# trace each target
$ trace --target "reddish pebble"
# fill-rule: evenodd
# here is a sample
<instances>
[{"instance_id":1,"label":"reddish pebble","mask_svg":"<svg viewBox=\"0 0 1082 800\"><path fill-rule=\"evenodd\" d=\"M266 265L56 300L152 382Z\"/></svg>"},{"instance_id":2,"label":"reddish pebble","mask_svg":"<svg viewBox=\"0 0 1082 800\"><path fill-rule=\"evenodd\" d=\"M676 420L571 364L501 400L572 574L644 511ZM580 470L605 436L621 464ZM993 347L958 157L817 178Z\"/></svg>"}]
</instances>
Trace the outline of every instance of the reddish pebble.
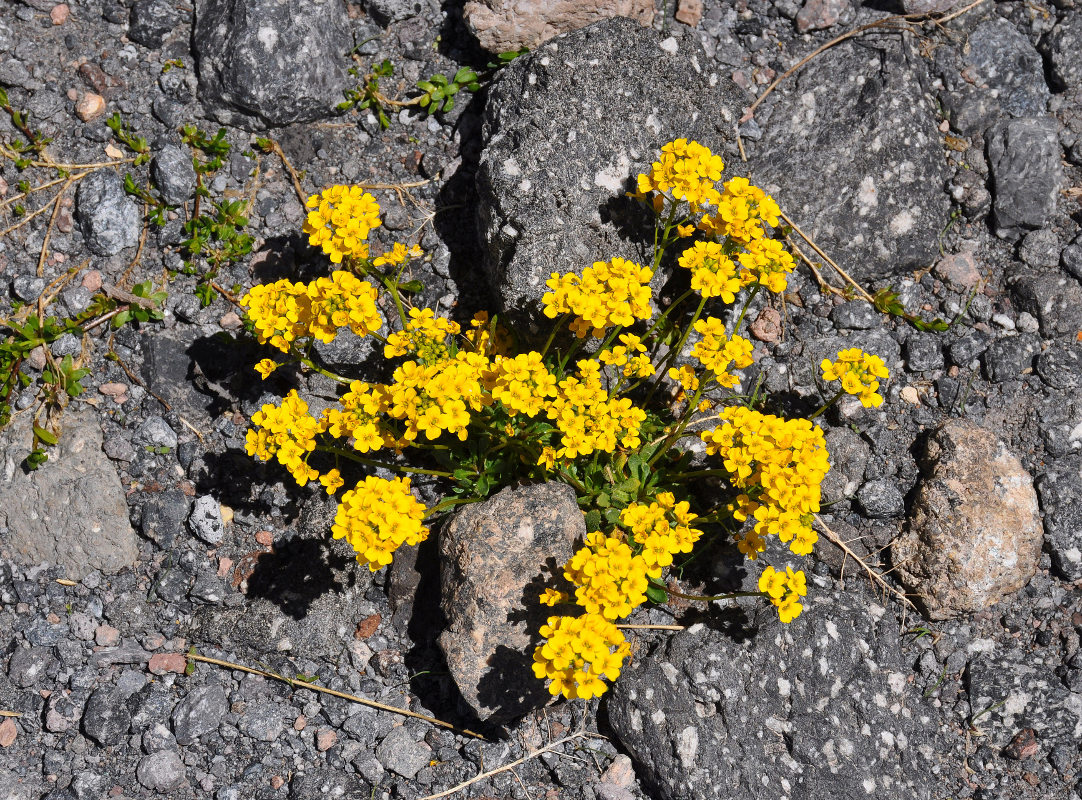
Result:
<instances>
[{"instance_id":1,"label":"reddish pebble","mask_svg":"<svg viewBox=\"0 0 1082 800\"><path fill-rule=\"evenodd\" d=\"M94 93L85 93L78 101L75 108L75 112L79 119L84 122L88 122L98 118L105 112L106 108L105 100L101 95Z\"/></svg>"},{"instance_id":2,"label":"reddish pebble","mask_svg":"<svg viewBox=\"0 0 1082 800\"><path fill-rule=\"evenodd\" d=\"M0 725L0 747L6 748L13 744L17 735L17 728L14 719L6 718Z\"/></svg>"},{"instance_id":3,"label":"reddish pebble","mask_svg":"<svg viewBox=\"0 0 1082 800\"><path fill-rule=\"evenodd\" d=\"M97 270L90 270L84 274L82 281L82 286L91 292L96 292L100 290L103 282L101 272Z\"/></svg>"},{"instance_id":4,"label":"reddish pebble","mask_svg":"<svg viewBox=\"0 0 1082 800\"><path fill-rule=\"evenodd\" d=\"M333 747L337 740L337 735L335 731L331 729L322 729L317 733L316 740L316 744L317 748L320 752L324 752Z\"/></svg>"},{"instance_id":5,"label":"reddish pebble","mask_svg":"<svg viewBox=\"0 0 1082 800\"><path fill-rule=\"evenodd\" d=\"M234 563L231 559L224 557L220 558L217 573L218 577L226 578L232 569Z\"/></svg>"},{"instance_id":6,"label":"reddish pebble","mask_svg":"<svg viewBox=\"0 0 1082 800\"><path fill-rule=\"evenodd\" d=\"M293 725L294 730L299 731L303 731L307 724L307 719L305 715L301 714L296 719Z\"/></svg>"},{"instance_id":7,"label":"reddish pebble","mask_svg":"<svg viewBox=\"0 0 1082 800\"><path fill-rule=\"evenodd\" d=\"M263 531L256 532L255 538L258 544L265 547L270 547L273 543L273 534L269 531Z\"/></svg>"},{"instance_id":8,"label":"reddish pebble","mask_svg":"<svg viewBox=\"0 0 1082 800\"><path fill-rule=\"evenodd\" d=\"M103 624L98 626L95 632L95 640L96 644L102 647L113 647L119 645L120 633L118 629L107 624Z\"/></svg>"},{"instance_id":9,"label":"reddish pebble","mask_svg":"<svg viewBox=\"0 0 1082 800\"><path fill-rule=\"evenodd\" d=\"M67 98L71 101L76 101L79 96L78 90L74 88L69 88L66 93Z\"/></svg>"},{"instance_id":10,"label":"reddish pebble","mask_svg":"<svg viewBox=\"0 0 1082 800\"><path fill-rule=\"evenodd\" d=\"M128 388L125 384L117 382L112 382L101 384L98 389L100 393L108 397L118 404L122 404L127 398L127 394Z\"/></svg>"},{"instance_id":11,"label":"reddish pebble","mask_svg":"<svg viewBox=\"0 0 1082 800\"><path fill-rule=\"evenodd\" d=\"M275 775L270 781L272 788L276 790L281 788L285 784L285 780L280 776Z\"/></svg>"},{"instance_id":12,"label":"reddish pebble","mask_svg":"<svg viewBox=\"0 0 1082 800\"><path fill-rule=\"evenodd\" d=\"M57 614L50 612L46 618L49 623L53 625L59 624L60 620L59 616Z\"/></svg>"},{"instance_id":13,"label":"reddish pebble","mask_svg":"<svg viewBox=\"0 0 1082 800\"><path fill-rule=\"evenodd\" d=\"M239 328L243 325L241 318L234 312L230 311L223 315L219 321L220 327L225 330L234 330Z\"/></svg>"},{"instance_id":14,"label":"reddish pebble","mask_svg":"<svg viewBox=\"0 0 1082 800\"><path fill-rule=\"evenodd\" d=\"M675 19L680 22L691 27L697 27L703 15L703 5L702 0L679 0L675 15Z\"/></svg>"},{"instance_id":15,"label":"reddish pebble","mask_svg":"<svg viewBox=\"0 0 1082 800\"><path fill-rule=\"evenodd\" d=\"M151 673L157 675L163 675L169 672L180 674L184 673L187 666L187 660L183 654L177 653L155 653L149 660L148 668Z\"/></svg>"},{"instance_id":16,"label":"reddish pebble","mask_svg":"<svg viewBox=\"0 0 1082 800\"><path fill-rule=\"evenodd\" d=\"M53 7L50 13L50 18L53 25L58 26L63 25L68 19L70 12L69 6L65 3L60 3Z\"/></svg>"}]
</instances>

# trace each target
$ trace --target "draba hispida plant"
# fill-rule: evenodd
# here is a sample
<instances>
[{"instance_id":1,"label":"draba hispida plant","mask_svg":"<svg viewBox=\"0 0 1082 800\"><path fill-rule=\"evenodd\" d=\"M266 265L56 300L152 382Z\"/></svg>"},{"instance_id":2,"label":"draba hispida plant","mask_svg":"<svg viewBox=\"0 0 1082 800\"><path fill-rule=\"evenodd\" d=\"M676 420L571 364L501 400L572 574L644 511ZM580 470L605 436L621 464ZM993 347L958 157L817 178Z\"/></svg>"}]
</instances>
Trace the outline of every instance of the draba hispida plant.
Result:
<instances>
[{"instance_id":1,"label":"draba hispida plant","mask_svg":"<svg viewBox=\"0 0 1082 800\"><path fill-rule=\"evenodd\" d=\"M332 536L346 540L372 571L390 564L397 547L425 540L429 521L463 503L477 502L505 485L559 480L575 488L589 534L561 572L568 583L544 589L539 601L558 610L539 631L543 640L534 653L534 671L554 695L589 699L617 677L630 648L617 624L645 601L666 602L665 571L681 567L705 534L731 536L744 557L756 562L774 536L796 557L808 556L818 539L811 522L820 505L820 484L830 467L823 432L810 418L787 419L763 412L761 393L739 394L739 371L753 364L753 345L739 333L750 302L761 291L782 293L795 261L773 234L780 211L774 200L742 177L722 182L723 160L700 143L679 139L667 144L632 194L654 212L653 257L649 267L616 256L549 278L541 306L552 328L540 349L519 348L514 333L484 311L464 325L409 302L418 287L402 278L420 248L399 243L376 256L369 251L369 233L381 224L378 202L357 186L333 186L309 198L304 233L340 268L307 284L285 280L254 287L241 301L257 338L283 354L255 365L264 379L287 362L319 371L342 386L336 404L316 416L296 390L253 415L246 451L261 460L277 460L302 486L317 479L339 501ZM391 380L374 384L333 373L311 359L313 342L330 342L343 328L379 342ZM839 394L855 394L866 407L883 403L877 389L888 372L880 359L854 348L820 364L824 381L840 381ZM807 590L803 571L781 564L762 568L755 593L774 606L786 624L801 614ZM677 249L676 263L689 274L688 289L660 309L649 286L666 253ZM409 475L431 475L446 487L446 498L427 509L412 493ZM719 478L730 490L715 507L703 507L688 482ZM705 444L707 468L691 469L692 452L680 445L693 437ZM728 327L719 314L738 302L741 310ZM386 325L380 311L381 293L395 313ZM399 476L389 479L371 474L379 467Z\"/></svg>"}]
</instances>

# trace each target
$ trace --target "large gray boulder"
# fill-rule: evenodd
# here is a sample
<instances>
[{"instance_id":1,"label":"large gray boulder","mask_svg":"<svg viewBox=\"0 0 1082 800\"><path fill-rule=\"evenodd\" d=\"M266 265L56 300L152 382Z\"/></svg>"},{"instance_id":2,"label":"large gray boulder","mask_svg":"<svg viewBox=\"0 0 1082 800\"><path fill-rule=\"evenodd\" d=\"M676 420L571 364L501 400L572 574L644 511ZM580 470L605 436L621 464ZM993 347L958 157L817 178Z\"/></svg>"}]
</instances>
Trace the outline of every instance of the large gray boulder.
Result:
<instances>
[{"instance_id":1,"label":"large gray boulder","mask_svg":"<svg viewBox=\"0 0 1082 800\"><path fill-rule=\"evenodd\" d=\"M138 555L136 535L131 528L125 494L115 467L102 451L103 434L93 411L69 409L62 418L63 428L58 447L51 451L49 461L38 470L29 472L22 466L28 451L29 432L10 427L0 438L0 554L30 566L45 561L65 566L68 577L77 580L96 569L109 575L134 564Z\"/></svg>"},{"instance_id":2,"label":"large gray boulder","mask_svg":"<svg viewBox=\"0 0 1082 800\"><path fill-rule=\"evenodd\" d=\"M763 141L753 160L752 176L809 236L858 281L873 281L931 263L938 251L938 237L947 217L949 202L943 187L948 177L935 111L921 86L928 84L927 64L902 38L838 45L813 60L792 80L790 90L778 97L768 116L760 111Z\"/></svg>"},{"instance_id":3,"label":"large gray boulder","mask_svg":"<svg viewBox=\"0 0 1082 800\"><path fill-rule=\"evenodd\" d=\"M540 593L571 557L573 544L586 535L585 521L572 489L565 484L551 483L503 490L485 502L463 507L440 534L441 607L448 624L438 641L463 698L481 719L504 723L544 704L550 697L543 683L532 673L532 657L541 625L553 611L539 602Z\"/></svg>"},{"instance_id":4,"label":"large gray boulder","mask_svg":"<svg viewBox=\"0 0 1082 800\"><path fill-rule=\"evenodd\" d=\"M202 100L214 109L221 121L252 129L316 120L332 113L348 83L348 52L352 46L344 0L201 0L197 5L193 41L196 54Z\"/></svg>"},{"instance_id":5,"label":"large gray boulder","mask_svg":"<svg viewBox=\"0 0 1082 800\"><path fill-rule=\"evenodd\" d=\"M874 797L931 798L942 779L933 772L939 752L946 752L938 722L910 710L921 702L920 688L906 681L914 657L905 653L897 618L856 586L829 595L809 578L809 600L801 617L787 626L780 623L772 606L753 605L750 622L731 612L726 626L696 624L631 661L614 683L606 706L609 724L622 749L629 754L645 787L659 800L755 800L765 797L860 799Z\"/></svg>"},{"instance_id":6,"label":"large gray boulder","mask_svg":"<svg viewBox=\"0 0 1082 800\"><path fill-rule=\"evenodd\" d=\"M610 19L554 39L504 69L492 85L484 119L485 147L477 173L478 216L485 266L500 304L513 311L536 311L551 272L581 271L596 261L618 256L642 262L648 258L653 224L642 206L624 196L638 173L647 169L666 142L683 137L700 141L726 160L725 179L740 173L733 129L744 103L731 81L713 70L697 41L666 39L628 19Z\"/></svg>"},{"instance_id":7,"label":"large gray boulder","mask_svg":"<svg viewBox=\"0 0 1082 800\"><path fill-rule=\"evenodd\" d=\"M922 478L916 493L906 532L892 545L891 557L899 578L912 590L933 619L945 619L986 609L1025 586L1037 571L1043 536L1034 483L1016 456L991 432L965 419L947 421L930 436L921 460Z\"/></svg>"},{"instance_id":8,"label":"large gray boulder","mask_svg":"<svg viewBox=\"0 0 1082 800\"><path fill-rule=\"evenodd\" d=\"M655 9L653 0L539 0L469 0L464 7L464 18L483 48L492 52L505 52L524 48L535 49L542 43L562 33L576 30L609 17L620 16L635 19L645 26L653 21Z\"/></svg>"}]
</instances>

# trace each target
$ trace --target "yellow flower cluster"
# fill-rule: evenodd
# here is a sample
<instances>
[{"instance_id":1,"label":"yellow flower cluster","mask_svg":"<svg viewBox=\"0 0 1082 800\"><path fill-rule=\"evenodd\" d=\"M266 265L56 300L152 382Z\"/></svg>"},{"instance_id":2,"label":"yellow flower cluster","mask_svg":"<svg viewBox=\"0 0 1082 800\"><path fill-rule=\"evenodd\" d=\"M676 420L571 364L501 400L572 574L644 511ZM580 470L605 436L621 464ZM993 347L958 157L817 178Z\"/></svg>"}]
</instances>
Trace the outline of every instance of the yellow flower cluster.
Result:
<instances>
[{"instance_id":1,"label":"yellow flower cluster","mask_svg":"<svg viewBox=\"0 0 1082 800\"><path fill-rule=\"evenodd\" d=\"M723 387L729 388L735 386L739 380L728 371L730 367L741 370L753 364L752 352L754 347L750 341L738 335L728 338L721 320L714 317L706 317L695 322L693 329L702 337L695 345L692 351L692 356L713 373L713 380Z\"/></svg>"},{"instance_id":2,"label":"yellow flower cluster","mask_svg":"<svg viewBox=\"0 0 1082 800\"><path fill-rule=\"evenodd\" d=\"M415 244L411 248L401 243L394 243L391 250L386 252L375 258L372 262L374 266L398 266L408 260L420 257L423 253L420 247Z\"/></svg>"},{"instance_id":3,"label":"yellow flower cluster","mask_svg":"<svg viewBox=\"0 0 1082 800\"><path fill-rule=\"evenodd\" d=\"M828 455L822 430L807 419L788 420L742 407L732 407L724 410L719 416L723 424L701 434L710 455L720 455L734 487L744 490L731 508L736 519L742 521L753 515L757 522L752 529L737 537L738 549L753 560L765 549L766 536L775 535L797 555L808 555L818 537L811 526L812 515L820 509L820 484L829 469Z\"/></svg>"},{"instance_id":4,"label":"yellow flower cluster","mask_svg":"<svg viewBox=\"0 0 1082 800\"><path fill-rule=\"evenodd\" d=\"M782 623L789 623L802 613L803 606L799 599L807 595L805 574L799 570L795 571L787 566L784 572L778 571L769 565L763 571L758 582L758 590L765 593L777 609Z\"/></svg>"},{"instance_id":5,"label":"yellow flower cluster","mask_svg":"<svg viewBox=\"0 0 1082 800\"><path fill-rule=\"evenodd\" d=\"M427 308L421 309L414 307L409 310L409 318L403 331L394 332L387 336L384 354L386 358L410 355L416 356L422 364L437 364L445 360L450 352L448 337L460 334L460 325L444 317L436 316L432 310Z\"/></svg>"},{"instance_id":6,"label":"yellow flower cluster","mask_svg":"<svg viewBox=\"0 0 1082 800\"><path fill-rule=\"evenodd\" d=\"M684 251L678 260L680 266L691 271L691 288L708 298L720 297L726 305L734 302L736 293L744 287L745 283L740 274L737 265L724 251L722 244L718 242L709 241L695 243Z\"/></svg>"},{"instance_id":7,"label":"yellow flower cluster","mask_svg":"<svg viewBox=\"0 0 1082 800\"><path fill-rule=\"evenodd\" d=\"M787 288L787 277L795 267L795 262L779 241L760 237L745 244L746 252L737 256L742 268L742 278L747 283L757 282L772 292L782 293Z\"/></svg>"},{"instance_id":8,"label":"yellow flower cluster","mask_svg":"<svg viewBox=\"0 0 1082 800\"><path fill-rule=\"evenodd\" d=\"M536 678L550 681L549 690L553 696L561 694L570 699L589 699L602 694L607 688L601 677L614 681L619 675L623 661L631 650L622 633L614 624L597 614L586 614L579 617L551 616L540 632L546 641L535 649L533 667Z\"/></svg>"},{"instance_id":9,"label":"yellow flower cluster","mask_svg":"<svg viewBox=\"0 0 1082 800\"><path fill-rule=\"evenodd\" d=\"M620 522L630 530L636 544L642 548L640 556L645 563L647 575L654 578L660 577L663 568L672 564L674 556L679 553L690 553L694 544L702 536L702 531L690 526L697 516L691 512L688 501L675 502L675 496L670 492L660 492L651 504L634 503L621 512Z\"/></svg>"},{"instance_id":10,"label":"yellow flower cluster","mask_svg":"<svg viewBox=\"0 0 1082 800\"><path fill-rule=\"evenodd\" d=\"M580 339L590 335L603 339L607 327L632 325L635 321L649 319L653 313L650 304L651 291L648 285L654 274L650 269L621 258L614 258L607 262L595 262L593 266L585 269L581 278L574 273L553 273L546 284L552 291L544 294L542 301L545 315L553 319L565 313L575 314L575 318L570 326Z\"/></svg>"},{"instance_id":11,"label":"yellow flower cluster","mask_svg":"<svg viewBox=\"0 0 1082 800\"><path fill-rule=\"evenodd\" d=\"M541 353L534 351L509 358L501 358L496 361L495 380L491 392L493 399L500 401L512 416L521 413L533 418L542 411L546 398L556 395L556 379L549 371L541 359Z\"/></svg>"},{"instance_id":12,"label":"yellow flower cluster","mask_svg":"<svg viewBox=\"0 0 1082 800\"><path fill-rule=\"evenodd\" d=\"M309 210L303 228L313 246L320 247L333 263L341 263L344 258L367 258L369 254L367 238L371 230L381 225L379 205L373 197L357 186L336 185L308 198L305 205Z\"/></svg>"},{"instance_id":13,"label":"yellow flower cluster","mask_svg":"<svg viewBox=\"0 0 1082 800\"><path fill-rule=\"evenodd\" d=\"M652 164L649 173L638 175L637 185L639 194L644 196L650 193L657 193L659 200L661 195L668 195L675 199L688 202L694 210L705 205L717 205L721 197L715 186L724 168L724 161L700 143L681 138L662 146L660 159ZM655 199L655 210L660 211L659 204Z\"/></svg>"},{"instance_id":14,"label":"yellow flower cluster","mask_svg":"<svg viewBox=\"0 0 1082 800\"><path fill-rule=\"evenodd\" d=\"M591 614L599 614L610 620L626 617L646 600L647 576L648 564L643 558L634 554L630 546L617 536L606 536L598 530L587 535L584 547L578 550L564 568L564 577L576 585L575 600Z\"/></svg>"},{"instance_id":15,"label":"yellow flower cluster","mask_svg":"<svg viewBox=\"0 0 1082 800\"><path fill-rule=\"evenodd\" d=\"M858 396L864 407L879 407L883 402L883 398L877 391L879 387L879 380L886 380L889 376L889 372L882 359L876 355L867 354L859 348L849 348L838 353L837 361L833 363L826 359L821 362L822 377L827 381L840 380L843 391L849 394Z\"/></svg>"},{"instance_id":16,"label":"yellow flower cluster","mask_svg":"<svg viewBox=\"0 0 1082 800\"><path fill-rule=\"evenodd\" d=\"M287 469L301 486L319 477L319 472L307 465L309 454L315 449L315 438L322 430L321 423L309 414L307 404L294 389L288 393L280 405L266 404L251 417L254 427L246 433L246 453L265 462L274 458Z\"/></svg>"},{"instance_id":17,"label":"yellow flower cluster","mask_svg":"<svg viewBox=\"0 0 1082 800\"><path fill-rule=\"evenodd\" d=\"M334 539L345 538L356 552L357 561L368 566L371 571L375 571L391 563L393 552L403 544L415 545L427 539L430 530L423 525L425 507L412 496L409 478L396 478L389 480L371 476L344 494L338 508L332 530Z\"/></svg>"},{"instance_id":18,"label":"yellow flower cluster","mask_svg":"<svg viewBox=\"0 0 1082 800\"><path fill-rule=\"evenodd\" d=\"M380 417L387 413L390 407L390 394L386 386L358 381L352 381L348 391L339 398L340 408L328 408L323 413L322 421L327 433L336 438L352 438L354 448L364 454L386 447L393 447L396 443L392 432L384 427Z\"/></svg>"},{"instance_id":19,"label":"yellow flower cluster","mask_svg":"<svg viewBox=\"0 0 1082 800\"><path fill-rule=\"evenodd\" d=\"M645 411L635 406L628 397L610 397L601 382L600 363L591 359L577 361L578 375L569 377L560 382L555 397L548 403L547 416L554 421L561 434L560 448L555 453L556 457L570 459L597 451L614 452L618 444L626 448L634 448L640 444L639 429L646 416Z\"/></svg>"},{"instance_id":20,"label":"yellow flower cluster","mask_svg":"<svg viewBox=\"0 0 1082 800\"><path fill-rule=\"evenodd\" d=\"M650 377L655 374L655 369L650 358L646 353L646 348L642 343L641 337L633 334L621 334L619 337L620 345L613 346L600 352L597 357L601 363L612 366L622 367L622 373L625 377L636 378Z\"/></svg>"},{"instance_id":21,"label":"yellow flower cluster","mask_svg":"<svg viewBox=\"0 0 1082 800\"><path fill-rule=\"evenodd\" d=\"M716 203L717 212L702 219L699 228L718 237L727 236L738 242L745 244L764 237L763 223L771 227L777 227L780 209L775 201L758 187L751 185L746 178L737 177L723 183L725 190Z\"/></svg>"},{"instance_id":22,"label":"yellow flower cluster","mask_svg":"<svg viewBox=\"0 0 1082 800\"><path fill-rule=\"evenodd\" d=\"M345 271L335 271L328 277L321 277L307 284L284 279L271 284L256 285L239 300L253 326L259 343L268 344L284 352L289 352L294 342L300 338L313 337L325 342L332 341L340 328L347 327L361 337L379 329L383 324L376 305L377 290L372 285Z\"/></svg>"}]
</instances>

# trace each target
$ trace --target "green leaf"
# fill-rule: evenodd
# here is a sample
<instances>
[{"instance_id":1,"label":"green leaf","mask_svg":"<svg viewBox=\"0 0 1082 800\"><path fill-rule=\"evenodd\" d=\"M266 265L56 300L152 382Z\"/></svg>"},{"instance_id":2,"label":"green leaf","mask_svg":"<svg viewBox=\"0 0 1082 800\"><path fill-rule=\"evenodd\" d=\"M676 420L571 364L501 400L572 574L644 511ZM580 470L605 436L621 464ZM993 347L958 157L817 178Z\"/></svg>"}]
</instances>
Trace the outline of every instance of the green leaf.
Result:
<instances>
[{"instance_id":1,"label":"green leaf","mask_svg":"<svg viewBox=\"0 0 1082 800\"><path fill-rule=\"evenodd\" d=\"M48 455L44 450L38 449L34 449L26 458L27 467L31 470L35 470L48 461Z\"/></svg>"},{"instance_id":2,"label":"green leaf","mask_svg":"<svg viewBox=\"0 0 1082 800\"><path fill-rule=\"evenodd\" d=\"M599 510L595 508L585 514L585 523L588 532L593 532L599 530L601 526L601 514Z\"/></svg>"},{"instance_id":3,"label":"green leaf","mask_svg":"<svg viewBox=\"0 0 1082 800\"><path fill-rule=\"evenodd\" d=\"M423 283L419 280L415 279L407 282L398 284L398 290L414 293L423 291L424 287Z\"/></svg>"},{"instance_id":4,"label":"green leaf","mask_svg":"<svg viewBox=\"0 0 1082 800\"><path fill-rule=\"evenodd\" d=\"M648 599L655 603L661 604L668 601L668 595L665 590L655 585L652 584L647 587L645 593Z\"/></svg>"},{"instance_id":5,"label":"green leaf","mask_svg":"<svg viewBox=\"0 0 1082 800\"><path fill-rule=\"evenodd\" d=\"M35 437L46 445L56 445L58 441L58 437L54 434L46 429L36 424L33 424L33 432Z\"/></svg>"}]
</instances>

